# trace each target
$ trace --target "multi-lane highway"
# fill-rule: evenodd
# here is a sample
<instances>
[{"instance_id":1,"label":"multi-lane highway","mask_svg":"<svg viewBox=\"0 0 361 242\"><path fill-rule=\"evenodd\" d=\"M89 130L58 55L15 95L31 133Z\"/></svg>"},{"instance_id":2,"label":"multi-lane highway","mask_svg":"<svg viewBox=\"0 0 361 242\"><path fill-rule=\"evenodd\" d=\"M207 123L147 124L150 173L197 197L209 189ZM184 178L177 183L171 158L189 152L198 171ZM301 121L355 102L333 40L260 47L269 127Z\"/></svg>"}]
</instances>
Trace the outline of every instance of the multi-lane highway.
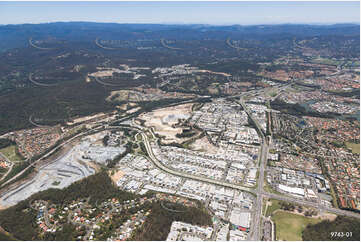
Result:
<instances>
[{"instance_id":1,"label":"multi-lane highway","mask_svg":"<svg viewBox=\"0 0 361 242\"><path fill-rule=\"evenodd\" d=\"M256 201L254 205L255 209L254 208L253 220L251 224L249 239L252 240L260 240L260 221L262 213L263 188L264 182L264 170L266 165L268 153L268 146L266 137L257 119L256 120L246 106L241 96L240 102L239 102L249 117L255 125L258 132L261 136L262 140L261 149L259 160L260 165L259 170L258 185L256 191L256 197L257 195Z\"/></svg>"},{"instance_id":2,"label":"multi-lane highway","mask_svg":"<svg viewBox=\"0 0 361 242\"><path fill-rule=\"evenodd\" d=\"M266 142L266 139L264 137L261 149L260 164L258 181L258 185L256 191L257 198L256 199L255 208L254 219L252 222L251 232L250 237L251 240L260 240L260 225L261 221L260 221L262 213L263 188L264 184L264 171L267 160L268 152L268 146Z\"/></svg>"}]
</instances>

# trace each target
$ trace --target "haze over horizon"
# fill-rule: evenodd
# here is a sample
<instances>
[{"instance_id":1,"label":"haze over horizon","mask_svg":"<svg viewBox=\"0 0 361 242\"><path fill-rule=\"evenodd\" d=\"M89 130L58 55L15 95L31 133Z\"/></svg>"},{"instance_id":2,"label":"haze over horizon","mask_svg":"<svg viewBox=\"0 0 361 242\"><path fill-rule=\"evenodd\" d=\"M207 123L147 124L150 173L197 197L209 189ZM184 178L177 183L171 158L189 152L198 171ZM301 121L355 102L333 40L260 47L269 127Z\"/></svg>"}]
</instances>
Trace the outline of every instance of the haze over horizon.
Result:
<instances>
[{"instance_id":1,"label":"haze over horizon","mask_svg":"<svg viewBox=\"0 0 361 242\"><path fill-rule=\"evenodd\" d=\"M317 24L360 23L360 2L0 2L0 24L13 24L61 22L87 22L120 23L167 24L194 24L227 25L235 24L244 25L271 24Z\"/></svg>"}]
</instances>

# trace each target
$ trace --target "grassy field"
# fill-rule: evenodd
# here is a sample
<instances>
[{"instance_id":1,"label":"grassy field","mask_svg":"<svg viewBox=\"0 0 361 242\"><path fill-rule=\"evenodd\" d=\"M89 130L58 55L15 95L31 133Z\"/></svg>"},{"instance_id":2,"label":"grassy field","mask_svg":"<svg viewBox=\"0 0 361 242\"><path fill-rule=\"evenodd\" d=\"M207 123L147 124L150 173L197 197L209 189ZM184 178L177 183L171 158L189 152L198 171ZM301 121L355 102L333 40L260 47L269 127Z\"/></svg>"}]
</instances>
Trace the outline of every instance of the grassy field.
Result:
<instances>
[{"instance_id":1,"label":"grassy field","mask_svg":"<svg viewBox=\"0 0 361 242\"><path fill-rule=\"evenodd\" d=\"M142 142L142 137L139 133L137 136L136 134L136 141L140 142L141 140ZM147 137L150 139L152 139L153 138L151 134L150 136Z\"/></svg>"},{"instance_id":2,"label":"grassy field","mask_svg":"<svg viewBox=\"0 0 361 242\"><path fill-rule=\"evenodd\" d=\"M346 147L352 149L352 153L356 154L360 154L360 144L349 142L345 142Z\"/></svg>"},{"instance_id":3,"label":"grassy field","mask_svg":"<svg viewBox=\"0 0 361 242\"><path fill-rule=\"evenodd\" d=\"M13 241L17 240L15 239L11 236L8 234L1 232L0 233L0 241Z\"/></svg>"},{"instance_id":4,"label":"grassy field","mask_svg":"<svg viewBox=\"0 0 361 242\"><path fill-rule=\"evenodd\" d=\"M266 210L265 212L266 206L267 201L269 200L264 198L262 202L262 215L265 215Z\"/></svg>"},{"instance_id":5,"label":"grassy field","mask_svg":"<svg viewBox=\"0 0 361 242\"><path fill-rule=\"evenodd\" d=\"M276 238L277 240L300 241L302 240L302 233L308 224L315 224L321 222L321 219L309 218L303 216L290 213L289 212L277 211L276 213L272 215L272 220L274 221L276 230Z\"/></svg>"},{"instance_id":6,"label":"grassy field","mask_svg":"<svg viewBox=\"0 0 361 242\"><path fill-rule=\"evenodd\" d=\"M11 161L16 161L23 160L23 158L18 155L15 150L16 146L15 145L12 145L8 146L2 149L0 149L0 152L5 156Z\"/></svg>"},{"instance_id":7,"label":"grassy field","mask_svg":"<svg viewBox=\"0 0 361 242\"><path fill-rule=\"evenodd\" d=\"M279 203L280 201L279 200L271 199L270 198L270 203L271 201L272 205L268 206L266 213L266 217L271 216L272 213L276 210L281 208L280 204Z\"/></svg>"}]
</instances>

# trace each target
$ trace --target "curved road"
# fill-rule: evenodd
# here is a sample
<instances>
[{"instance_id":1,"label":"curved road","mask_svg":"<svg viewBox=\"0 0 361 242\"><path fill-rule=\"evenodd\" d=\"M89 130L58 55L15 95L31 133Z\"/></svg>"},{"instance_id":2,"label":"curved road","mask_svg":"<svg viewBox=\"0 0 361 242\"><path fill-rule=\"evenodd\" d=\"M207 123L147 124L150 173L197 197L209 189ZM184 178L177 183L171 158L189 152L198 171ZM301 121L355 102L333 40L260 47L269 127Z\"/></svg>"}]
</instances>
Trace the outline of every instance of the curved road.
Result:
<instances>
[{"instance_id":1,"label":"curved road","mask_svg":"<svg viewBox=\"0 0 361 242\"><path fill-rule=\"evenodd\" d=\"M36 85L40 86L51 87L59 85L57 83L53 84L47 84L38 82L32 79L32 77L33 73L29 73L28 78L29 81Z\"/></svg>"},{"instance_id":2,"label":"curved road","mask_svg":"<svg viewBox=\"0 0 361 242\"><path fill-rule=\"evenodd\" d=\"M141 134L144 143L149 156L153 163L160 169L168 173L173 175L191 179L209 183L220 186L228 187L234 189L240 190L252 193L254 193L254 190L250 188L225 182L208 178L204 177L201 177L177 171L174 170L169 168L160 162L155 156L153 152L147 137L143 132L139 133Z\"/></svg>"}]
</instances>

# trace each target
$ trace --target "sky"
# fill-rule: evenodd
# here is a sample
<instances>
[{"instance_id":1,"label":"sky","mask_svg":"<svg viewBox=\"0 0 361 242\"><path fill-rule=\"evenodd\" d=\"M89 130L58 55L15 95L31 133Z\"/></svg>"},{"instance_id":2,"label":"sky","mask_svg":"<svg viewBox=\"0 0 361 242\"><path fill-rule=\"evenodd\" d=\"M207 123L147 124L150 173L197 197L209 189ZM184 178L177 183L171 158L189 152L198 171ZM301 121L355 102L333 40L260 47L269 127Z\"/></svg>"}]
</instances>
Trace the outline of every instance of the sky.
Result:
<instances>
[{"instance_id":1,"label":"sky","mask_svg":"<svg viewBox=\"0 0 361 242\"><path fill-rule=\"evenodd\" d=\"M270 2L265 2L0 2L0 24L44 23L62 21L66 22L71 21L109 22L120 23L140 23L203 24L222 25L237 24L243 25L262 24L300 23L317 24L350 23L360 23L360 4L358 1L350 2L328 2L324 1L320 2Z\"/></svg>"}]
</instances>

